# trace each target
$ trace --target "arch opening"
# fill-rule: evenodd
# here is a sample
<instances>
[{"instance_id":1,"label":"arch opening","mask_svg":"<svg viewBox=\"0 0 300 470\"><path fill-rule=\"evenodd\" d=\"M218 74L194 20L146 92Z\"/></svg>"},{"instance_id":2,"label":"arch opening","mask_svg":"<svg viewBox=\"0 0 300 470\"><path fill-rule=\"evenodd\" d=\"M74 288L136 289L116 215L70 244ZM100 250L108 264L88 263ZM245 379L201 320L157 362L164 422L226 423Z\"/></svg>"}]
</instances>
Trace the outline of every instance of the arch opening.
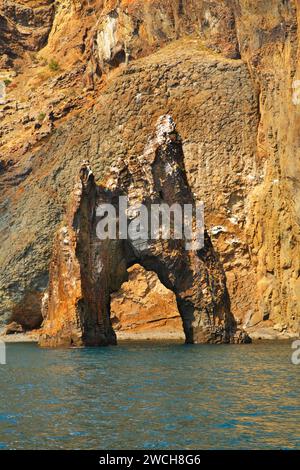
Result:
<instances>
[{"instance_id":1,"label":"arch opening","mask_svg":"<svg viewBox=\"0 0 300 470\"><path fill-rule=\"evenodd\" d=\"M154 271L147 270L137 263L127 269L128 275L128 280L123 283L119 290L111 295L110 313L112 325L118 340L176 340L184 342L185 338L181 316L178 309L175 294L171 290L164 286Z\"/></svg>"}]
</instances>

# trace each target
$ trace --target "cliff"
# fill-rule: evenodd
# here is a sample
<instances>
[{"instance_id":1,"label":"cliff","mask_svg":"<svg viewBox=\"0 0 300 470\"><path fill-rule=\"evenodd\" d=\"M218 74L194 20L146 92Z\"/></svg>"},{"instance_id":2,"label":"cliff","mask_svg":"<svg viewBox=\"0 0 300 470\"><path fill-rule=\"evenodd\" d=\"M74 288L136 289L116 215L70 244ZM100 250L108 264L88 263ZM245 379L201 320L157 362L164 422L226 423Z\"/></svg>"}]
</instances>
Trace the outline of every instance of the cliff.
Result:
<instances>
[{"instance_id":1,"label":"cliff","mask_svg":"<svg viewBox=\"0 0 300 470\"><path fill-rule=\"evenodd\" d=\"M299 1L264 0L252 2L246 0L226 1L137 1L81 1L62 0L57 2L0 2L0 30L1 74L7 81L7 103L0 106L1 164L0 168L1 202L0 210L1 224L0 302L3 321L12 318L31 328L41 324L41 298L49 283L49 268L54 236L63 219L80 163L85 157L90 160L97 182L101 181L118 160L141 154L159 116L168 113L172 114L182 138L188 182L197 199L205 202L206 225L214 248L225 271L232 315L250 331L263 327L294 334L299 332L300 307L299 194L299 107L293 101L293 82L299 78L298 33Z\"/></svg>"}]
</instances>

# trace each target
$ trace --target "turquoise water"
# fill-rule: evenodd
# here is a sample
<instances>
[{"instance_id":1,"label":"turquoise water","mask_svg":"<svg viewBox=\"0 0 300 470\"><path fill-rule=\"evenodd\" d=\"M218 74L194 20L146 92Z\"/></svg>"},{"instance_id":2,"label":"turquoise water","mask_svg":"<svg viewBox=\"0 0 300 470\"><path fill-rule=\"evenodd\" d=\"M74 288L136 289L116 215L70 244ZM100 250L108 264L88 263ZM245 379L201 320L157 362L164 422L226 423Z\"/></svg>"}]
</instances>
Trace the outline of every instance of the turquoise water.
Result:
<instances>
[{"instance_id":1,"label":"turquoise water","mask_svg":"<svg viewBox=\"0 0 300 470\"><path fill-rule=\"evenodd\" d=\"M299 366L291 365L291 343L264 343L248 345L190 345L151 343L128 343L113 347L93 349L53 350L40 349L34 344L7 344L7 366L0 365L1 396L0 401L0 449L207 449L271 449L300 447L300 431Z\"/></svg>"}]
</instances>

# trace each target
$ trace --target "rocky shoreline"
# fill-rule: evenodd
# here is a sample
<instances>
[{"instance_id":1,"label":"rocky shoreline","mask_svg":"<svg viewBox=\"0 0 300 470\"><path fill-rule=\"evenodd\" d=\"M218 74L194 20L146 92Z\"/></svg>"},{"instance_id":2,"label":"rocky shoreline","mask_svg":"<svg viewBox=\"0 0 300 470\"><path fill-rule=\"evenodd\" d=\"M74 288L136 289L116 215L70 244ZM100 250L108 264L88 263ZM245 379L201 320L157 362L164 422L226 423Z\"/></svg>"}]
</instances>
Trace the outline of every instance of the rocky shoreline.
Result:
<instances>
[{"instance_id":1,"label":"rocky shoreline","mask_svg":"<svg viewBox=\"0 0 300 470\"><path fill-rule=\"evenodd\" d=\"M136 341L162 341L177 342L181 343L184 342L184 334L179 332L171 332L169 333L164 331L158 332L153 331L135 332L123 331L117 333L117 339L118 343ZM253 342L261 341L278 341L291 340L299 338L299 334L291 332L282 332L270 327L263 328L259 328L255 329L251 328L246 331ZM8 335L4 333L4 328L0 332L0 341L3 341L7 343L21 343L25 342L38 343L39 339L39 335L38 331L31 332L10 334Z\"/></svg>"},{"instance_id":2,"label":"rocky shoreline","mask_svg":"<svg viewBox=\"0 0 300 470\"><path fill-rule=\"evenodd\" d=\"M4 328L3 328L1 329L0 330L0 341L4 341L6 343L18 343L29 342L33 342L38 343L39 333L35 332L18 333L12 334L5 334Z\"/></svg>"}]
</instances>

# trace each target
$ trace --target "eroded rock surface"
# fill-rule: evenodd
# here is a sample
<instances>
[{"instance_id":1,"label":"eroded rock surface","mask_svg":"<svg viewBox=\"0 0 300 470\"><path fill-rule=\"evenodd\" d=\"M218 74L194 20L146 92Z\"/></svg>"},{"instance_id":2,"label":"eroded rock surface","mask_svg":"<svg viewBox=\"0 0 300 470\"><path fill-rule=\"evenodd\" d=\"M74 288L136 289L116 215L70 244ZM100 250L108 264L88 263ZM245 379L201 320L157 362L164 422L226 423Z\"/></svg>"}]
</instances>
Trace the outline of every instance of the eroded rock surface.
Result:
<instances>
[{"instance_id":1,"label":"eroded rock surface","mask_svg":"<svg viewBox=\"0 0 300 470\"><path fill-rule=\"evenodd\" d=\"M41 340L41 345L91 345L114 344L116 340L110 317L110 295L119 288L127 277L127 267L137 263L149 270L156 272L162 283L175 294L187 343L212 342L216 343L248 340L246 334L236 332L236 324L231 314L224 272L208 236L205 231L203 247L195 245L202 227L196 228L195 214L190 227L195 231L190 235L182 234L183 238L163 237L161 229L154 238L151 226L144 228L144 239L129 231L132 224L141 224L138 213L141 203L152 217L153 205L165 203L170 207L175 203L183 210L186 204L195 205L195 201L187 181L181 140L176 130L175 123L169 115L159 117L154 133L140 156L122 159L113 167L104 184L97 186L89 168L86 164L73 194L73 199L63 228L58 232L51 264L48 310ZM104 204L114 205L118 211L118 222L121 227L121 197L126 199L125 213L128 217L128 239L126 234L115 239L114 228L108 228L109 234L106 239L99 239L99 207ZM109 211L110 221L113 215Z\"/></svg>"},{"instance_id":2,"label":"eroded rock surface","mask_svg":"<svg viewBox=\"0 0 300 470\"><path fill-rule=\"evenodd\" d=\"M37 51L45 45L52 26L54 15L54 0L20 0L16 2L9 0L1 0L0 5L0 52L1 56L0 61L0 68L11 65L14 59L21 58L25 51Z\"/></svg>"},{"instance_id":3,"label":"eroded rock surface","mask_svg":"<svg viewBox=\"0 0 300 470\"><path fill-rule=\"evenodd\" d=\"M61 124L60 128L46 139L33 143L30 159L26 152L16 164L3 174L2 183L7 192L2 208L3 214L2 247L2 312L10 312L18 304L22 305L24 296L28 290L35 292L38 298L47 285L47 276L53 236L60 221L82 158L87 156L91 162L96 180L101 181L119 159L133 158L142 153L158 117L169 108L182 135L188 181L197 199L205 201L205 213L208 230L218 224L226 225L226 231L213 239L220 256L228 256L228 269L235 269L234 265L240 266L239 275L228 283L234 315L242 317L248 306L254 307L252 298L245 294L255 287L247 245L237 250L229 242L237 232L243 236L243 211L240 225L232 224L227 209L228 200L239 184L251 191L254 182L246 177L254 164L253 141L256 137L257 111L256 96L251 87L251 80L246 67L240 60L224 59L207 51L197 39L181 40L150 57L129 65L125 71L121 69L90 107ZM16 155L8 142L9 156Z\"/></svg>"},{"instance_id":4,"label":"eroded rock surface","mask_svg":"<svg viewBox=\"0 0 300 470\"><path fill-rule=\"evenodd\" d=\"M164 286L159 280L158 276L152 271L147 271L138 264L128 268L128 280L124 282L119 290L111 295L111 317L112 325L117 335L117 339L147 338L176 339L180 340L184 339L184 335L181 318L177 306L175 294Z\"/></svg>"}]
</instances>

